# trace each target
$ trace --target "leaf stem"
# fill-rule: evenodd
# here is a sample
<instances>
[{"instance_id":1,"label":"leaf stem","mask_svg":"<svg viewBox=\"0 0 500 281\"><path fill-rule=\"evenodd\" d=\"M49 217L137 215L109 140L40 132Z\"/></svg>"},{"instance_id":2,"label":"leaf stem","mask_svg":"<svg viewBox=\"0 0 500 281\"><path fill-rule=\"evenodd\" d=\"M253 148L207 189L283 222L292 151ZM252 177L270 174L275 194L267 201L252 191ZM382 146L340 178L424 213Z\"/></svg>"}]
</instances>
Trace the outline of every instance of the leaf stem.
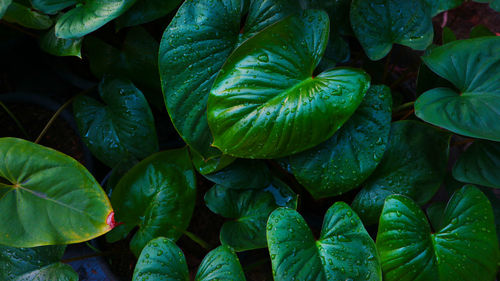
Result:
<instances>
[{"instance_id":1,"label":"leaf stem","mask_svg":"<svg viewBox=\"0 0 500 281\"><path fill-rule=\"evenodd\" d=\"M193 233L186 230L184 230L183 233L185 235L193 241L199 245L203 248L207 250L209 250L212 248L209 243L208 243L198 236Z\"/></svg>"},{"instance_id":2,"label":"leaf stem","mask_svg":"<svg viewBox=\"0 0 500 281\"><path fill-rule=\"evenodd\" d=\"M399 112L403 110L414 106L415 102L416 101L411 101L413 102L408 102L398 106L393 110L394 113Z\"/></svg>"},{"instance_id":3,"label":"leaf stem","mask_svg":"<svg viewBox=\"0 0 500 281\"><path fill-rule=\"evenodd\" d=\"M20 122L16 117L7 107L4 103L0 101L0 107L2 107L6 112L14 121L18 127L27 139L29 139L30 138L27 132Z\"/></svg>"}]
</instances>

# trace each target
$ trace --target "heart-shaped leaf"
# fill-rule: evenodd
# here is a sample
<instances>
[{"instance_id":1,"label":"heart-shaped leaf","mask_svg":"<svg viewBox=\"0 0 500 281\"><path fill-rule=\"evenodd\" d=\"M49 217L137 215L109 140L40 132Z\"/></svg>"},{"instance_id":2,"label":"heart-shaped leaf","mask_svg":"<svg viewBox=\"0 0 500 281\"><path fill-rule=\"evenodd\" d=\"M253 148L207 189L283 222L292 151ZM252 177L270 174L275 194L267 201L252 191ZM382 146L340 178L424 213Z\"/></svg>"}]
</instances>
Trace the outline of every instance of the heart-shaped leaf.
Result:
<instances>
[{"instance_id":1,"label":"heart-shaped leaf","mask_svg":"<svg viewBox=\"0 0 500 281\"><path fill-rule=\"evenodd\" d=\"M57 37L65 39L74 39L82 37L98 29L110 21L116 18L122 14L134 4L135 0L87 0L66 13L59 18L55 26L55 33Z\"/></svg>"},{"instance_id":2,"label":"heart-shaped leaf","mask_svg":"<svg viewBox=\"0 0 500 281\"><path fill-rule=\"evenodd\" d=\"M78 0L32 0L30 1L33 7L34 8L46 14L55 14L60 11L76 4L80 1Z\"/></svg>"},{"instance_id":3,"label":"heart-shaped leaf","mask_svg":"<svg viewBox=\"0 0 500 281\"><path fill-rule=\"evenodd\" d=\"M12 0L0 0L0 18L1 20L3 16L12 2Z\"/></svg>"},{"instance_id":4,"label":"heart-shaped leaf","mask_svg":"<svg viewBox=\"0 0 500 281\"><path fill-rule=\"evenodd\" d=\"M392 195L386 199L380 221L377 237L377 248L380 254L384 280L390 281L395 280L401 281L410 280L470 281L477 280L495 280L499 255L494 219L490 203L486 197L476 188L472 186L466 186L454 194L445 209L441 224L441 228L432 233L427 219L416 203L409 198L401 195Z\"/></svg>"},{"instance_id":5,"label":"heart-shaped leaf","mask_svg":"<svg viewBox=\"0 0 500 281\"><path fill-rule=\"evenodd\" d=\"M107 223L112 216L112 209L109 201L103 190L92 176L82 165L72 158L54 150L21 139L9 138L0 138L0 204L0 244L16 247L32 247L46 245L76 243L92 239L109 231L113 227Z\"/></svg>"},{"instance_id":6,"label":"heart-shaped leaf","mask_svg":"<svg viewBox=\"0 0 500 281\"><path fill-rule=\"evenodd\" d=\"M449 141L450 135L440 131L430 126L414 121L399 121L392 124L388 145L381 162L374 172L363 184L363 188L357 195L352 204L353 208L360 216L365 224L373 224L377 223L386 197L392 194L401 194L411 197L419 204L423 205L431 199L440 186L444 178L448 161Z\"/></svg>"},{"instance_id":7,"label":"heart-shaped leaf","mask_svg":"<svg viewBox=\"0 0 500 281\"><path fill-rule=\"evenodd\" d=\"M271 214L267 223L267 238L272 264L274 279L279 280L382 280L378 254L374 243L358 217L346 203L336 202L326 213L319 240L315 240L311 231L299 213L289 208L278 208Z\"/></svg>"},{"instance_id":8,"label":"heart-shaped leaf","mask_svg":"<svg viewBox=\"0 0 500 281\"><path fill-rule=\"evenodd\" d=\"M185 257L183 253L173 241L160 237L149 242L141 253L134 272L133 281L145 281L149 280L162 281L189 281L190 279ZM222 280L227 281L244 281L245 277L237 256L231 248L227 246L220 246L207 254L200 265L194 281Z\"/></svg>"},{"instance_id":9,"label":"heart-shaped leaf","mask_svg":"<svg viewBox=\"0 0 500 281\"><path fill-rule=\"evenodd\" d=\"M210 146L212 138L207 122L207 100L210 89L220 69L235 47L246 38L250 37L270 25L299 10L300 6L297 0L255 0L251 1L231 0L200 0L198 1L185 1L164 33L160 47L159 64L165 102L170 116L174 125L183 139L204 158L210 158L220 155L220 151ZM246 11L248 11L243 30L241 25ZM244 34L239 34L242 29Z\"/></svg>"},{"instance_id":10,"label":"heart-shaped leaf","mask_svg":"<svg viewBox=\"0 0 500 281\"><path fill-rule=\"evenodd\" d=\"M237 251L244 251L266 247L266 223L270 213L278 207L287 207L296 209L297 205L297 195L291 191L289 187L277 179L274 179L272 183L259 189L234 189L230 186L217 185L210 189L205 195L205 201L208 208L215 213L227 218L234 219L225 223L222 227L220 234L221 243L230 246Z\"/></svg>"},{"instance_id":11,"label":"heart-shaped leaf","mask_svg":"<svg viewBox=\"0 0 500 281\"><path fill-rule=\"evenodd\" d=\"M351 118L327 141L311 149L289 157L288 162L295 177L315 198L319 198L338 195L357 187L370 176L381 160L384 153L389 136L391 120L391 110L392 102L389 88L385 86L372 86L368 91L363 101Z\"/></svg>"},{"instance_id":12,"label":"heart-shaped leaf","mask_svg":"<svg viewBox=\"0 0 500 281\"><path fill-rule=\"evenodd\" d=\"M152 239L159 236L164 236L176 240L180 237L189 224L194 209L196 190L196 183L195 174L190 161L187 148L156 153L142 161L125 174L114 189L111 198L112 203L116 210L116 219L124 224L117 227L115 233L111 232L108 240L113 241L123 238L135 227L139 227L129 244L133 253L138 256L145 245Z\"/></svg>"},{"instance_id":13,"label":"heart-shaped leaf","mask_svg":"<svg viewBox=\"0 0 500 281\"><path fill-rule=\"evenodd\" d=\"M81 49L83 38L75 39L63 39L56 37L54 29L52 29L41 37L39 43L41 49L50 54L57 56L75 56L81 58Z\"/></svg>"},{"instance_id":14,"label":"heart-shaped leaf","mask_svg":"<svg viewBox=\"0 0 500 281\"><path fill-rule=\"evenodd\" d=\"M449 88L437 88L427 91L418 98L415 104L415 112L418 117L425 121L462 135L496 141L500 141L500 111L500 78L498 74L500 70L500 37L496 36L455 41L431 50L430 54L423 57L425 64L434 72L453 83L457 90Z\"/></svg>"},{"instance_id":15,"label":"heart-shaped leaf","mask_svg":"<svg viewBox=\"0 0 500 281\"><path fill-rule=\"evenodd\" d=\"M329 26L328 16L325 12L314 10L307 10L299 16L291 16L273 25L246 41L233 52L223 67L212 87L208 101L208 122L214 138L214 145L226 154L244 158L274 158L286 156L313 147L329 138L349 119L361 102L370 84L370 78L364 71L348 68L339 68L327 71L312 78L313 71L320 61L327 43Z\"/></svg>"},{"instance_id":16,"label":"heart-shaped leaf","mask_svg":"<svg viewBox=\"0 0 500 281\"><path fill-rule=\"evenodd\" d=\"M90 97L84 96L79 97L74 101L73 108L82 139L96 157L110 167L114 167L122 160L132 156L138 159L142 159L158 151L158 142L152 113L146 100L141 91L134 86L130 81L122 79L104 78L99 86L99 93L104 104Z\"/></svg>"},{"instance_id":17,"label":"heart-shaped leaf","mask_svg":"<svg viewBox=\"0 0 500 281\"><path fill-rule=\"evenodd\" d=\"M372 60L377 60L381 59L387 55L391 49L394 43L404 45L417 50L424 50L432 43L433 35L432 17L431 16L432 9L427 4L426 0L353 0L351 6L350 14L351 24L356 36L360 42L368 57Z\"/></svg>"},{"instance_id":18,"label":"heart-shaped leaf","mask_svg":"<svg viewBox=\"0 0 500 281\"><path fill-rule=\"evenodd\" d=\"M60 264L56 266L62 257L65 250L66 246L46 246L31 248L15 248L0 245L0 280L4 281L25 280L52 280L56 281L69 280L78 280L78 275L73 271L71 267L67 265L61 266ZM57 278L40 279L33 279L33 276L44 276L43 273L54 272ZM27 277L31 275L31 279Z\"/></svg>"},{"instance_id":19,"label":"heart-shaped leaf","mask_svg":"<svg viewBox=\"0 0 500 281\"><path fill-rule=\"evenodd\" d=\"M463 182L476 184L496 188L500 188L500 175L499 171L500 163L500 143L484 141L476 141L461 155L453 168L453 177L459 181Z\"/></svg>"},{"instance_id":20,"label":"heart-shaped leaf","mask_svg":"<svg viewBox=\"0 0 500 281\"><path fill-rule=\"evenodd\" d=\"M42 30L47 29L51 27L53 23L49 16L42 14L30 9L31 8L15 2L11 2L6 9L4 14L2 20L9 22L15 23L25 27L33 29Z\"/></svg>"},{"instance_id":21,"label":"heart-shaped leaf","mask_svg":"<svg viewBox=\"0 0 500 281\"><path fill-rule=\"evenodd\" d=\"M182 0L137 0L135 4L128 10L116 20L117 29L120 29L124 27L134 26L153 21L166 15L178 7Z\"/></svg>"}]
</instances>

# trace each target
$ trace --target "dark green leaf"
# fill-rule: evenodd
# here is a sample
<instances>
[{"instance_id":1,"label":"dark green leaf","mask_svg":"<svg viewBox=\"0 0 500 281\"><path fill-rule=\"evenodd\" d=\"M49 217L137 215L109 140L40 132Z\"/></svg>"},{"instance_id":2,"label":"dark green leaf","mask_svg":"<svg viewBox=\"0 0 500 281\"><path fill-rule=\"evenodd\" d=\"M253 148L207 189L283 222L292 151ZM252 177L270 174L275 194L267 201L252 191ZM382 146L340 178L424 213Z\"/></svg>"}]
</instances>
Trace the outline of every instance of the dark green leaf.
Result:
<instances>
[{"instance_id":1,"label":"dark green leaf","mask_svg":"<svg viewBox=\"0 0 500 281\"><path fill-rule=\"evenodd\" d=\"M446 172L449 147L449 134L441 132L430 126L414 121L400 121L392 124L388 145L381 162L374 172L363 185L363 189L357 195L352 205L366 224L375 224L378 220L386 197L392 194L401 194L411 197L419 204L423 205L431 199L442 183Z\"/></svg>"},{"instance_id":2,"label":"dark green leaf","mask_svg":"<svg viewBox=\"0 0 500 281\"><path fill-rule=\"evenodd\" d=\"M55 14L60 11L76 4L80 1L78 0L30 0L33 7L38 10L46 14Z\"/></svg>"},{"instance_id":3,"label":"dark green leaf","mask_svg":"<svg viewBox=\"0 0 500 281\"><path fill-rule=\"evenodd\" d=\"M134 4L135 0L88 0L80 4L60 17L55 26L55 33L57 37L65 39L74 39L82 37L98 29L110 21L116 18L122 14Z\"/></svg>"},{"instance_id":4,"label":"dark green leaf","mask_svg":"<svg viewBox=\"0 0 500 281\"><path fill-rule=\"evenodd\" d=\"M462 280L466 281L481 280L487 281L495 279L499 254L493 214L489 201L478 189L472 186L466 186L455 193L446 207L441 223L442 227L432 234L427 219L417 204L407 197L399 195L393 195L387 198L380 220L379 231L377 237L377 248L380 254L384 279L388 281L431 280L451 281Z\"/></svg>"},{"instance_id":5,"label":"dark green leaf","mask_svg":"<svg viewBox=\"0 0 500 281\"><path fill-rule=\"evenodd\" d=\"M455 41L431 50L430 54L423 57L425 64L434 72L453 83L457 90L450 88L437 88L427 91L418 98L415 104L415 112L418 117L425 121L462 135L496 141L500 141L500 110L500 76L496 74L500 73L500 36Z\"/></svg>"},{"instance_id":6,"label":"dark green leaf","mask_svg":"<svg viewBox=\"0 0 500 281\"><path fill-rule=\"evenodd\" d=\"M238 159L225 168L217 172L204 175L209 180L217 184L226 186L235 189L260 189L270 184L271 178L271 173L266 163L260 160Z\"/></svg>"},{"instance_id":7,"label":"dark green leaf","mask_svg":"<svg viewBox=\"0 0 500 281\"><path fill-rule=\"evenodd\" d=\"M220 171L237 159L228 155L222 155L214 156L210 158L204 158L201 154L194 150L195 149L190 148L190 150L192 157L193 164L198 172L203 175L207 175L213 173L217 174L218 171Z\"/></svg>"},{"instance_id":8,"label":"dark green leaf","mask_svg":"<svg viewBox=\"0 0 500 281\"><path fill-rule=\"evenodd\" d=\"M426 212L429 219L431 225L434 230L442 229L440 228L443 217L444 211L447 205L443 202L433 202L428 208L427 206Z\"/></svg>"},{"instance_id":9,"label":"dark green leaf","mask_svg":"<svg viewBox=\"0 0 500 281\"><path fill-rule=\"evenodd\" d=\"M131 240L130 247L133 253L138 256L143 248L151 239L162 236L176 240L180 237L189 224L194 209L196 190L196 183L195 174L190 161L187 148L172 150L157 153L145 159L131 169L119 182L113 191L111 199L116 211L116 220L124 224L116 227L118 235L110 233L112 241L121 238L136 226L140 227Z\"/></svg>"},{"instance_id":10,"label":"dark green leaf","mask_svg":"<svg viewBox=\"0 0 500 281\"><path fill-rule=\"evenodd\" d=\"M374 243L358 217L346 203L338 202L327 210L319 240L315 239L311 231L299 213L289 208L278 208L271 214L267 223L267 240L272 263L274 280L356 280L360 281L369 280L382 280L378 254Z\"/></svg>"},{"instance_id":11,"label":"dark green leaf","mask_svg":"<svg viewBox=\"0 0 500 281\"><path fill-rule=\"evenodd\" d=\"M287 185L275 178L272 183L267 187L259 189L234 189L239 187L217 185L210 189L205 195L205 201L208 208L215 213L227 218L234 219L225 223L222 227L220 235L220 239L222 243L230 246L237 251L244 251L266 247L266 224L269 214L278 207L287 207L296 209L297 205L297 195L293 193Z\"/></svg>"},{"instance_id":12,"label":"dark green leaf","mask_svg":"<svg viewBox=\"0 0 500 281\"><path fill-rule=\"evenodd\" d=\"M476 2L485 3L489 3L490 7L498 12L500 12L500 0L473 0Z\"/></svg>"},{"instance_id":13,"label":"dark green leaf","mask_svg":"<svg viewBox=\"0 0 500 281\"><path fill-rule=\"evenodd\" d=\"M75 243L85 241L101 235L109 231L111 227L107 222L113 211L107 197L102 189L92 176L82 165L72 158L54 150L21 139L9 138L0 138L0 204L0 244L17 247L32 247L46 245Z\"/></svg>"},{"instance_id":14,"label":"dark green leaf","mask_svg":"<svg viewBox=\"0 0 500 281\"><path fill-rule=\"evenodd\" d=\"M442 31L442 43L445 44L452 42L457 40L457 38L454 32L448 27L444 27Z\"/></svg>"},{"instance_id":15,"label":"dark green leaf","mask_svg":"<svg viewBox=\"0 0 500 281\"><path fill-rule=\"evenodd\" d=\"M337 68L312 77L313 71L320 61L327 43L329 26L328 15L323 11L309 10L298 16L291 16L273 25L246 41L231 54L214 83L208 101L208 122L214 138L213 146L217 147L226 154L244 158L277 158L306 150L328 139L349 119L361 102L370 85L370 78L364 71L351 68Z\"/></svg>"},{"instance_id":16,"label":"dark green leaf","mask_svg":"<svg viewBox=\"0 0 500 281\"><path fill-rule=\"evenodd\" d=\"M35 271L27 273L15 279L15 281L45 281L49 280L54 281L78 281L80 276L76 273L71 266L60 262L57 263L54 263Z\"/></svg>"},{"instance_id":17,"label":"dark green leaf","mask_svg":"<svg viewBox=\"0 0 500 281\"><path fill-rule=\"evenodd\" d=\"M372 86L368 91L365 98L352 117L327 141L307 151L289 157L288 161L292 171L299 182L316 198L335 196L346 192L358 186L370 176L381 160L384 153L389 136L391 120L391 96L389 88L385 86Z\"/></svg>"},{"instance_id":18,"label":"dark green leaf","mask_svg":"<svg viewBox=\"0 0 500 281\"><path fill-rule=\"evenodd\" d=\"M250 37L270 25L299 10L298 0L257 0L251 1L242 34L240 36L240 25L245 13L244 1L238 0L217 1L207 0L185 1L164 33L160 47L159 64L163 90L168 111L174 125L184 140L205 159L220 155L220 151L210 146L212 138L207 122L207 100L210 89L220 69L235 47L246 38Z\"/></svg>"},{"instance_id":19,"label":"dark green leaf","mask_svg":"<svg viewBox=\"0 0 500 281\"><path fill-rule=\"evenodd\" d=\"M136 88L130 81L120 79L104 78L99 86L99 93L104 104L92 98L85 96L78 97L74 102L73 108L80 132L84 142L98 159L110 167L114 166L131 155L138 159L142 159L159 150L153 116L148 104L141 91Z\"/></svg>"},{"instance_id":20,"label":"dark green leaf","mask_svg":"<svg viewBox=\"0 0 500 281\"><path fill-rule=\"evenodd\" d=\"M178 7L182 0L137 0L135 4L126 12L122 15L116 20L117 30L125 27L138 25L152 21L162 17L166 15Z\"/></svg>"},{"instance_id":21,"label":"dark green leaf","mask_svg":"<svg viewBox=\"0 0 500 281\"><path fill-rule=\"evenodd\" d=\"M2 18L10 5L12 2L12 0L0 0L0 19L2 19Z\"/></svg>"},{"instance_id":22,"label":"dark green leaf","mask_svg":"<svg viewBox=\"0 0 500 281\"><path fill-rule=\"evenodd\" d=\"M54 29L52 29L42 36L39 42L41 49L50 54L57 56L76 56L81 58L81 52L82 38L78 39L63 39L56 37Z\"/></svg>"},{"instance_id":23,"label":"dark green leaf","mask_svg":"<svg viewBox=\"0 0 500 281\"><path fill-rule=\"evenodd\" d=\"M500 143L494 142L482 141L478 140L469 147L464 153L460 155L458 160L453 168L453 175L455 179L462 182L471 183L496 188L500 188L500 173L499 169L500 165Z\"/></svg>"},{"instance_id":24,"label":"dark green leaf","mask_svg":"<svg viewBox=\"0 0 500 281\"><path fill-rule=\"evenodd\" d=\"M242 281L246 280L243 270L237 256L233 250L228 246L223 245L218 247L207 254L200 265L194 280L199 281L224 280L225 281Z\"/></svg>"},{"instance_id":25,"label":"dark green leaf","mask_svg":"<svg viewBox=\"0 0 500 281\"><path fill-rule=\"evenodd\" d=\"M353 0L351 5L350 16L352 26L355 34L369 58L373 60L378 60L386 56L392 48L392 44L396 43L410 47L417 50L424 50L432 43L433 35L433 30L431 16L431 10L425 0Z\"/></svg>"},{"instance_id":26,"label":"dark green leaf","mask_svg":"<svg viewBox=\"0 0 500 281\"><path fill-rule=\"evenodd\" d=\"M493 36L497 35L490 30L484 25L480 24L475 26L471 29L469 36L470 38L474 38L486 36Z\"/></svg>"},{"instance_id":27,"label":"dark green leaf","mask_svg":"<svg viewBox=\"0 0 500 281\"><path fill-rule=\"evenodd\" d=\"M8 7L4 14L2 19L8 22L16 23L22 26L33 29L37 29L42 30L50 28L52 25L52 21L49 16L41 14L37 12L32 10L28 7L17 3L13 1Z\"/></svg>"}]
</instances>

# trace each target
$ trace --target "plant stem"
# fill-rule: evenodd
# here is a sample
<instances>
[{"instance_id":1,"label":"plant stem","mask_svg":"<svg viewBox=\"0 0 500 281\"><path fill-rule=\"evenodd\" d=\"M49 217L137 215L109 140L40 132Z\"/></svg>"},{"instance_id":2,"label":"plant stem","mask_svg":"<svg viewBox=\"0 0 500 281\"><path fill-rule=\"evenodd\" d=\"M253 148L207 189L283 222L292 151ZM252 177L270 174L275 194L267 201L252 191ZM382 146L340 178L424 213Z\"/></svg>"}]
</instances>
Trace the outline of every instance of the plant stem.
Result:
<instances>
[{"instance_id":1,"label":"plant stem","mask_svg":"<svg viewBox=\"0 0 500 281\"><path fill-rule=\"evenodd\" d=\"M185 235L193 241L199 245L203 248L207 250L209 250L212 248L208 243L198 236L193 233L186 230L184 230L183 233Z\"/></svg>"},{"instance_id":2,"label":"plant stem","mask_svg":"<svg viewBox=\"0 0 500 281\"><path fill-rule=\"evenodd\" d=\"M27 132L20 122L16 117L7 107L4 103L0 101L0 105L6 112L14 121L18 127L28 140L30 138Z\"/></svg>"},{"instance_id":3,"label":"plant stem","mask_svg":"<svg viewBox=\"0 0 500 281\"><path fill-rule=\"evenodd\" d=\"M403 110L414 106L415 102L416 101L411 101L413 102L408 102L398 106L395 108L394 108L393 112L395 113Z\"/></svg>"}]
</instances>

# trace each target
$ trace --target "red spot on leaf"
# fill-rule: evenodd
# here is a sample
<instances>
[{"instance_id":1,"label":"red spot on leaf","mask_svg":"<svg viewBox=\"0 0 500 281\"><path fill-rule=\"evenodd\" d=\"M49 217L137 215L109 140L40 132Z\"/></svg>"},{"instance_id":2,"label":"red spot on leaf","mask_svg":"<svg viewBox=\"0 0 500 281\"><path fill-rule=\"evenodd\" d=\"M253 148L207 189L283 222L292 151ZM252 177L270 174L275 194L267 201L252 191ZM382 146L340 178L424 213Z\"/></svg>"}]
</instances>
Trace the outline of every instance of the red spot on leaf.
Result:
<instances>
[{"instance_id":1,"label":"red spot on leaf","mask_svg":"<svg viewBox=\"0 0 500 281\"><path fill-rule=\"evenodd\" d=\"M114 218L114 212L112 211L108 216L106 220L107 225L111 226L110 227L110 229L114 229L113 228L122 224L124 223L122 222L116 223L116 222Z\"/></svg>"}]
</instances>

